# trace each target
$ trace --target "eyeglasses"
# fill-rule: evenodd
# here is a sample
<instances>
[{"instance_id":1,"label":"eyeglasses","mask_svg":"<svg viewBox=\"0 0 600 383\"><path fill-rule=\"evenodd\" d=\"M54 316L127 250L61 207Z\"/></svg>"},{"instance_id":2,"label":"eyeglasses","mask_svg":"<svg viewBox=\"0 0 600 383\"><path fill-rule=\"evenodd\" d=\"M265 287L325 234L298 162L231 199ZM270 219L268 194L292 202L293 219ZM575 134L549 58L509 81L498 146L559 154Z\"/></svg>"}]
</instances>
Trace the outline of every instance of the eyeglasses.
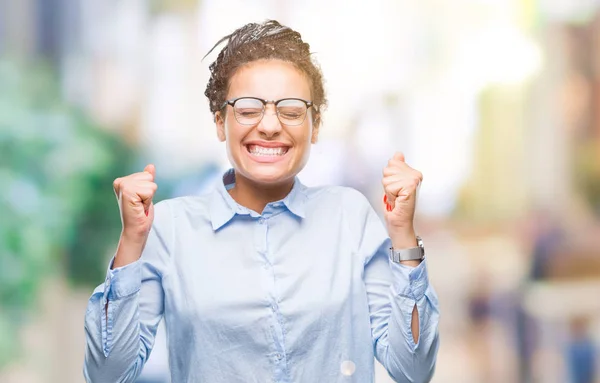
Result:
<instances>
[{"instance_id":1,"label":"eyeglasses","mask_svg":"<svg viewBox=\"0 0 600 383\"><path fill-rule=\"evenodd\" d=\"M264 116L266 105L270 103L274 104L276 109L276 113L280 122L285 125L294 126L301 125L305 120L308 108L313 106L313 102L295 98L288 98L277 100L265 100L253 97L243 97L229 100L223 103L222 108L230 105L233 107L235 119L241 124L246 125L254 125L259 123Z\"/></svg>"}]
</instances>

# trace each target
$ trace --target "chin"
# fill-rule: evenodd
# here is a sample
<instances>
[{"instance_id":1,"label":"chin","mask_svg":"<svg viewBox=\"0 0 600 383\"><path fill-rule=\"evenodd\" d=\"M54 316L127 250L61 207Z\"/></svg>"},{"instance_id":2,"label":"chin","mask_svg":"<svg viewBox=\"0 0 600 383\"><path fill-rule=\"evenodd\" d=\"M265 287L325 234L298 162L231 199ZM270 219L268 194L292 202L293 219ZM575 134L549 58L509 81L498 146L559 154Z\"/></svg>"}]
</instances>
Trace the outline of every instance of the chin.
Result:
<instances>
[{"instance_id":1,"label":"chin","mask_svg":"<svg viewBox=\"0 0 600 383\"><path fill-rule=\"evenodd\" d=\"M297 173L289 170L288 168L284 168L280 166L271 166L259 165L244 169L244 173L251 181L262 184L271 184L273 185L286 182L294 178Z\"/></svg>"}]
</instances>

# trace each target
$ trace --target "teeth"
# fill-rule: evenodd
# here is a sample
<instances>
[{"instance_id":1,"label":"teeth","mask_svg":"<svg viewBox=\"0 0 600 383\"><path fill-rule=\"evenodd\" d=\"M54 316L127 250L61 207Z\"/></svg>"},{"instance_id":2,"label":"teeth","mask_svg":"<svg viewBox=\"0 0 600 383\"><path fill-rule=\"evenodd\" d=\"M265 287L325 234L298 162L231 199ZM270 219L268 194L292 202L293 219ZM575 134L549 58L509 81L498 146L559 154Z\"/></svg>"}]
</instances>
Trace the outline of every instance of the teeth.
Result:
<instances>
[{"instance_id":1,"label":"teeth","mask_svg":"<svg viewBox=\"0 0 600 383\"><path fill-rule=\"evenodd\" d=\"M283 155L287 152L287 148L282 147L272 148L267 148L256 145L249 145L248 149L251 154L265 156L279 156Z\"/></svg>"}]
</instances>

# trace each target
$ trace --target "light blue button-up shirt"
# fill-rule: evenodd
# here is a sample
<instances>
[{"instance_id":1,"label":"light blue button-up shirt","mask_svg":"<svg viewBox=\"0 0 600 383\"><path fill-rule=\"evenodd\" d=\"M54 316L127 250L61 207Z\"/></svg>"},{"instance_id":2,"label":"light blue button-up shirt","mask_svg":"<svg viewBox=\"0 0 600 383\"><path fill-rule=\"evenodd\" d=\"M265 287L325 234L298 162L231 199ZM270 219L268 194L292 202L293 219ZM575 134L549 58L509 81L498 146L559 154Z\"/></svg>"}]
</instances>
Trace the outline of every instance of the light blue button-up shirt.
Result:
<instances>
[{"instance_id":1,"label":"light blue button-up shirt","mask_svg":"<svg viewBox=\"0 0 600 383\"><path fill-rule=\"evenodd\" d=\"M169 360L172 382L244 383L287 382L373 382L375 356L397 382L427 382L433 374L438 346L438 299L428 281L426 261L414 268L389 262L390 241L383 223L363 195L351 188L332 186L307 189L297 178L291 192L283 200L271 203L259 214L236 203L227 192L235 183L234 171L228 171L214 192L203 196L170 199L156 204L154 222L140 260L120 268L109 269L105 283L99 286L90 298L85 318L87 343L84 374L88 382L134 382L150 354L159 322L164 316L168 338ZM411 316L415 303L418 309L420 334L416 345L411 332Z\"/></svg>"}]
</instances>

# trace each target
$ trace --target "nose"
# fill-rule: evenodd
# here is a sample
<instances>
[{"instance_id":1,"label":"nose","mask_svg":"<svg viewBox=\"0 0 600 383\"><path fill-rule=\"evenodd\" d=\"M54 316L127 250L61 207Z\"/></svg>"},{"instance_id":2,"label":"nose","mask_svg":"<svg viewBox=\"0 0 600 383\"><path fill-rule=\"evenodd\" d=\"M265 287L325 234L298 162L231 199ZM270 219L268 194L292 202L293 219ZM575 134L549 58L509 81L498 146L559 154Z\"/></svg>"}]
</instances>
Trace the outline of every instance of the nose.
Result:
<instances>
[{"instance_id":1,"label":"nose","mask_svg":"<svg viewBox=\"0 0 600 383\"><path fill-rule=\"evenodd\" d=\"M282 127L280 122L274 105L267 105L265 109L263 117L257 127L258 131L264 134L268 137L272 137L276 135L281 131Z\"/></svg>"}]
</instances>

